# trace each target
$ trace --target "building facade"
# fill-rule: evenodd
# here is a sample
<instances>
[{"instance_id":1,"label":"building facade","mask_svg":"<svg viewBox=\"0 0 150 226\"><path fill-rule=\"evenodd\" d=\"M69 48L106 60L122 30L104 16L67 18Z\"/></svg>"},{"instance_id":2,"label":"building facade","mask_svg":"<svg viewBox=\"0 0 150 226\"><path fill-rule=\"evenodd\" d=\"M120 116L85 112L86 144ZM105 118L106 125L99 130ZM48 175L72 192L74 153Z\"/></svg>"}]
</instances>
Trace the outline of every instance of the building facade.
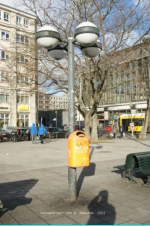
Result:
<instances>
[{"instance_id":1,"label":"building facade","mask_svg":"<svg viewBox=\"0 0 150 226\"><path fill-rule=\"evenodd\" d=\"M35 40L36 26L36 18L35 16L5 5L0 3L0 128L4 129L9 126L13 126L26 127L31 126L33 122L36 123L38 115L37 114L37 88L35 84L35 80L37 79L36 44Z\"/></svg>"},{"instance_id":2,"label":"building facade","mask_svg":"<svg viewBox=\"0 0 150 226\"><path fill-rule=\"evenodd\" d=\"M39 92L38 95L38 124L41 124L41 122L47 127L51 125L55 127L56 127L56 124L59 128L63 123L64 126L64 124L68 125L68 96L53 96L49 94L47 94L43 92Z\"/></svg>"},{"instance_id":3,"label":"building facade","mask_svg":"<svg viewBox=\"0 0 150 226\"><path fill-rule=\"evenodd\" d=\"M68 110L68 96L53 96L49 94L42 93L38 93L38 110L44 111L57 110Z\"/></svg>"},{"instance_id":4,"label":"building facade","mask_svg":"<svg viewBox=\"0 0 150 226\"><path fill-rule=\"evenodd\" d=\"M147 106L147 95L150 91L150 38L145 41L137 45L133 48L126 49L117 52L114 58L118 67L114 67L104 84L104 90L107 90L103 94L100 102L102 103L97 107L97 114L100 128L105 128L107 124L113 125L117 123L119 128L120 123L123 123L124 127L125 127L126 131L130 131L129 126L130 123L133 122L137 125L141 126L144 119ZM77 117L79 122L84 120L82 116L78 112Z\"/></svg>"}]
</instances>

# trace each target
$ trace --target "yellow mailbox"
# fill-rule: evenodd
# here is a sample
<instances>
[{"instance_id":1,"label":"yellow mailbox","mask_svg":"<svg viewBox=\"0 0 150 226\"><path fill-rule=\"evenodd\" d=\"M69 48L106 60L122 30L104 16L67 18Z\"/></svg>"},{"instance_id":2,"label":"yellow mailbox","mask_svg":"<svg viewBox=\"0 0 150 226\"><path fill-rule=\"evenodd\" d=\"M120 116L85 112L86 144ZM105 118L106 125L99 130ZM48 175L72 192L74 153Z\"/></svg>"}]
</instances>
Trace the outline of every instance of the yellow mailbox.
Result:
<instances>
[{"instance_id":1,"label":"yellow mailbox","mask_svg":"<svg viewBox=\"0 0 150 226\"><path fill-rule=\"evenodd\" d=\"M87 135L82 131L76 131L72 133L71 133L68 139L68 166L71 167L75 168L78 167L82 167L89 166L89 139Z\"/></svg>"}]
</instances>

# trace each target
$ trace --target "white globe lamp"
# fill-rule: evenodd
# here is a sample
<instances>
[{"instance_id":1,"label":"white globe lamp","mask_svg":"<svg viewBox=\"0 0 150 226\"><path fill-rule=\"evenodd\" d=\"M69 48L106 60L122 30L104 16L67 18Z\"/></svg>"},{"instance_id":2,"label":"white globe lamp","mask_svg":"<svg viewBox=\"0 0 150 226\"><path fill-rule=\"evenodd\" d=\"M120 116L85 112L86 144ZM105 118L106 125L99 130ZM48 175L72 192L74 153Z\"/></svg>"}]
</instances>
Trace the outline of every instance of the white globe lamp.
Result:
<instances>
[{"instance_id":1,"label":"white globe lamp","mask_svg":"<svg viewBox=\"0 0 150 226\"><path fill-rule=\"evenodd\" d=\"M56 60L60 60L66 57L67 53L67 48L62 46L61 44L58 44L55 48L51 49L48 50L48 52L51 58L55 59Z\"/></svg>"},{"instance_id":2,"label":"white globe lamp","mask_svg":"<svg viewBox=\"0 0 150 226\"><path fill-rule=\"evenodd\" d=\"M95 57L100 54L100 53L102 49L102 45L99 41L99 39L94 45L87 47L81 47L81 48L83 55L84 55L89 58L91 58Z\"/></svg>"},{"instance_id":3,"label":"white globe lamp","mask_svg":"<svg viewBox=\"0 0 150 226\"><path fill-rule=\"evenodd\" d=\"M38 45L41 45L39 46L44 47L50 49L56 47L60 40L60 36L59 32L53 27L51 26L45 26L41 28L40 28L38 32L36 33L36 37Z\"/></svg>"},{"instance_id":4,"label":"white globe lamp","mask_svg":"<svg viewBox=\"0 0 150 226\"><path fill-rule=\"evenodd\" d=\"M85 46L90 46L94 44L97 40L99 36L99 31L95 24L94 24L90 22L84 22L80 24L79 24L76 29L75 31L75 35L74 36L76 40L80 45Z\"/></svg>"}]
</instances>

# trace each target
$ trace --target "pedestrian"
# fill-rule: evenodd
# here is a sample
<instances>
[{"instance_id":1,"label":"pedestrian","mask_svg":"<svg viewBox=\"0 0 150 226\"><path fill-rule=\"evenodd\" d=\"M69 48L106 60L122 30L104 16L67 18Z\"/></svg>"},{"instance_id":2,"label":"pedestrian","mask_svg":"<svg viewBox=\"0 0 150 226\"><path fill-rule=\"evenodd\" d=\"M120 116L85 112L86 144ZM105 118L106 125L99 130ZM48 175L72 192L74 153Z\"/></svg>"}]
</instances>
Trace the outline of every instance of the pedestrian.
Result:
<instances>
[{"instance_id":1,"label":"pedestrian","mask_svg":"<svg viewBox=\"0 0 150 226\"><path fill-rule=\"evenodd\" d=\"M113 131L114 138L115 138L117 131L117 129L115 125L113 127L112 133Z\"/></svg>"},{"instance_id":2,"label":"pedestrian","mask_svg":"<svg viewBox=\"0 0 150 226\"><path fill-rule=\"evenodd\" d=\"M52 124L50 124L50 127L52 127Z\"/></svg>"},{"instance_id":3,"label":"pedestrian","mask_svg":"<svg viewBox=\"0 0 150 226\"><path fill-rule=\"evenodd\" d=\"M35 126L35 123L33 123L31 129L30 127L30 132L32 139L32 144L36 143L37 130Z\"/></svg>"},{"instance_id":4,"label":"pedestrian","mask_svg":"<svg viewBox=\"0 0 150 226\"><path fill-rule=\"evenodd\" d=\"M78 125L76 123L76 132L78 129Z\"/></svg>"},{"instance_id":5,"label":"pedestrian","mask_svg":"<svg viewBox=\"0 0 150 226\"><path fill-rule=\"evenodd\" d=\"M123 137L124 128L122 124L121 124L119 129L120 133L120 138L124 138Z\"/></svg>"},{"instance_id":6,"label":"pedestrian","mask_svg":"<svg viewBox=\"0 0 150 226\"><path fill-rule=\"evenodd\" d=\"M64 127L62 123L61 128L62 129L64 130Z\"/></svg>"},{"instance_id":7,"label":"pedestrian","mask_svg":"<svg viewBox=\"0 0 150 226\"><path fill-rule=\"evenodd\" d=\"M110 128L109 123L106 128L108 134L108 138L110 138L111 126Z\"/></svg>"},{"instance_id":8,"label":"pedestrian","mask_svg":"<svg viewBox=\"0 0 150 226\"><path fill-rule=\"evenodd\" d=\"M43 143L44 135L44 131L47 135L47 132L43 124L42 124L40 128L39 129L39 134L41 142L42 145Z\"/></svg>"}]
</instances>

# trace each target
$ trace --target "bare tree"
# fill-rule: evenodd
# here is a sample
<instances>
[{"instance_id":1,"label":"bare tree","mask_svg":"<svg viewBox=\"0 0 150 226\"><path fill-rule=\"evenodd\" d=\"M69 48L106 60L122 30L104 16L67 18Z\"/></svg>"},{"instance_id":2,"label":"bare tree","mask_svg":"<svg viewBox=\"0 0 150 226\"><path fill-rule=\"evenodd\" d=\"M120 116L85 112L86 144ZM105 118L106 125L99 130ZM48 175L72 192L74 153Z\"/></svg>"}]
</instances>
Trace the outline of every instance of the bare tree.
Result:
<instances>
[{"instance_id":1,"label":"bare tree","mask_svg":"<svg viewBox=\"0 0 150 226\"><path fill-rule=\"evenodd\" d=\"M150 17L150 5L148 1L140 0L136 1L120 0L78 0L80 1L72 0L57 0L53 1L39 0L18 0L20 4L21 4L37 16L38 20L38 26L51 25L55 27L59 31L62 38L66 39L74 34L74 31L78 24L85 21L90 21L96 24L100 31L100 36L99 40L103 43L103 56L99 56L93 59L89 59L83 56L79 50L75 48L75 81L76 97L78 101L77 107L85 119L85 130L89 137L90 137L89 123L92 116L96 119L96 111L98 104L102 105L103 96L108 88L106 84L108 83L109 79L114 70L122 70L122 64L118 63L122 60L124 54L119 50L127 48L131 49L142 40L145 36L149 34L150 28L149 29ZM51 59L46 51L40 48L38 56L39 66L40 84L43 85L44 89L48 88L52 90L52 93L59 92L63 92L67 93L68 89L67 85L68 79L67 75L68 65L66 60L58 61L60 62ZM80 77L82 77L83 86L81 95L79 95L80 91ZM96 135L95 128L92 133L92 139L98 139Z\"/></svg>"},{"instance_id":2,"label":"bare tree","mask_svg":"<svg viewBox=\"0 0 150 226\"><path fill-rule=\"evenodd\" d=\"M140 52L141 58L138 60L137 65L137 76L135 77L136 83L139 88L140 91L139 94L143 100L147 101L147 108L145 114L145 118L139 138L142 139L146 139L146 133L149 126L150 120L150 53L149 55L150 49L150 41L149 39L147 40L143 40L143 45L140 46Z\"/></svg>"}]
</instances>

